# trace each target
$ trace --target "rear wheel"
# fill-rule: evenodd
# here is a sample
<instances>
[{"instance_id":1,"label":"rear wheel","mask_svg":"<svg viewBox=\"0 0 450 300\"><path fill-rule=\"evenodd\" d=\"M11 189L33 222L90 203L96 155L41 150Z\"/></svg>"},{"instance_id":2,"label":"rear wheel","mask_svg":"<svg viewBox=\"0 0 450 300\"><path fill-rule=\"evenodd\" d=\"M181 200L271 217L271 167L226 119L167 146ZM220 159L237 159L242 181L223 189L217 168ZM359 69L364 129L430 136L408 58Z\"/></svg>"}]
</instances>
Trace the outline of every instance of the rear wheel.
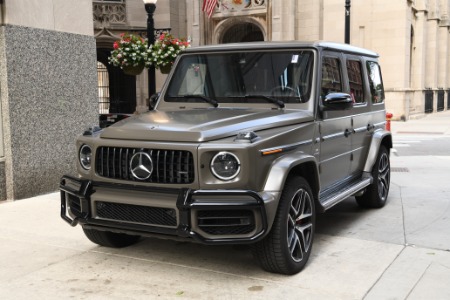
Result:
<instances>
[{"instance_id":1,"label":"rear wheel","mask_svg":"<svg viewBox=\"0 0 450 300\"><path fill-rule=\"evenodd\" d=\"M304 178L297 176L293 176L287 180L281 196L278 210L271 231L265 239L253 245L252 250L253 254L263 269L270 272L285 274L289 275L298 273L303 269L306 264L311 253L315 228L315 209L312 191L308 183Z\"/></svg>"},{"instance_id":2,"label":"rear wheel","mask_svg":"<svg viewBox=\"0 0 450 300\"><path fill-rule=\"evenodd\" d=\"M373 182L367 189L362 196L355 196L357 202L361 207L374 208L380 208L384 206L386 202L388 196L390 184L390 165L389 152L384 145L380 145L379 151L377 159L373 167L372 172Z\"/></svg>"},{"instance_id":3,"label":"rear wheel","mask_svg":"<svg viewBox=\"0 0 450 300\"><path fill-rule=\"evenodd\" d=\"M140 236L129 235L120 233L116 233L107 231L103 231L92 229L83 228L84 233L89 240L101 246L109 247L114 248L120 248L129 246L139 241Z\"/></svg>"}]
</instances>

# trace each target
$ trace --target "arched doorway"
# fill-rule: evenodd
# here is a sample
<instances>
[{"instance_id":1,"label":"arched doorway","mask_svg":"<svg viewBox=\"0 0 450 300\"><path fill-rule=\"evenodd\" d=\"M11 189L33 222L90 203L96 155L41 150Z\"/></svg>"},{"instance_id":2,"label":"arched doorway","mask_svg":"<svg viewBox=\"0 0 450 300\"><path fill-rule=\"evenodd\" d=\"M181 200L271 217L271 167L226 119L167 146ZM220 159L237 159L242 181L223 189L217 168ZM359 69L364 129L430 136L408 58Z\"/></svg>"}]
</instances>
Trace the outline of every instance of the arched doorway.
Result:
<instances>
[{"instance_id":1,"label":"arched doorway","mask_svg":"<svg viewBox=\"0 0 450 300\"><path fill-rule=\"evenodd\" d=\"M121 113L130 114L134 112L136 108L136 77L134 76L125 75L121 69L113 66L108 63L108 56L110 55L111 49L101 48L97 48L97 61L99 62L97 65L99 95L100 97L100 89L102 89L102 95L108 95L109 103L102 105L100 102L107 100L99 98L99 105L99 109L103 108L105 110L99 112L100 114L111 113ZM109 107L106 113L105 107Z\"/></svg>"},{"instance_id":2,"label":"arched doorway","mask_svg":"<svg viewBox=\"0 0 450 300\"><path fill-rule=\"evenodd\" d=\"M240 23L232 26L226 30L223 34L221 43L232 43L247 42L251 42L264 41L264 37L263 33L260 28L256 25L252 23Z\"/></svg>"}]
</instances>

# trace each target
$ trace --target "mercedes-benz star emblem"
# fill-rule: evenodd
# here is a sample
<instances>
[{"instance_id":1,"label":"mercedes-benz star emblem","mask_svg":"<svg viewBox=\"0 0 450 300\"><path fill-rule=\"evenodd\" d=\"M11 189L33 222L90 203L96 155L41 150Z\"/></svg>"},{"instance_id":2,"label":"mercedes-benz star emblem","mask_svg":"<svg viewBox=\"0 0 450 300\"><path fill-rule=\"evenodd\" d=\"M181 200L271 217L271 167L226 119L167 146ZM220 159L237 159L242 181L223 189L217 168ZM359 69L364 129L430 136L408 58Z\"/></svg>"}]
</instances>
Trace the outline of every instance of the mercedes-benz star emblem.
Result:
<instances>
[{"instance_id":1,"label":"mercedes-benz star emblem","mask_svg":"<svg viewBox=\"0 0 450 300\"><path fill-rule=\"evenodd\" d=\"M152 159L150 155L144 152L137 152L131 157L130 164L130 169L132 174L136 179L140 180L144 180L149 179L153 171L153 163Z\"/></svg>"}]
</instances>

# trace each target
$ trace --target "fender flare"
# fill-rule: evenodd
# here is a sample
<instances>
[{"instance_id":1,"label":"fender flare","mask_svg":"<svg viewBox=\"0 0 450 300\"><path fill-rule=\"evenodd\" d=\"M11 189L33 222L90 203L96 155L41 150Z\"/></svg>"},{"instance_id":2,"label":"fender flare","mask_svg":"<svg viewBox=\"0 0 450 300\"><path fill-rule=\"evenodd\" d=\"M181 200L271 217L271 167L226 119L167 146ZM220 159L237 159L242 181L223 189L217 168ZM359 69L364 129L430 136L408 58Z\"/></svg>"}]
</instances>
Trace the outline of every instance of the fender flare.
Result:
<instances>
[{"instance_id":1,"label":"fender flare","mask_svg":"<svg viewBox=\"0 0 450 300\"><path fill-rule=\"evenodd\" d=\"M280 192L283 188L286 180L289 175L293 169L300 165L307 163L315 169L308 175L312 175L315 181L315 185L319 184L319 176L316 158L314 156L307 154L303 152L294 152L287 155L285 155L275 160L272 164L269 174L266 179L265 185L263 190L269 192ZM319 186L311 187L314 191L319 190Z\"/></svg>"},{"instance_id":2,"label":"fender flare","mask_svg":"<svg viewBox=\"0 0 450 300\"><path fill-rule=\"evenodd\" d=\"M373 135L364 168L364 172L371 172L377 158L378 152L381 144L384 144L388 149L392 148L392 137L391 132L384 130L380 129L382 130L375 131Z\"/></svg>"},{"instance_id":3,"label":"fender flare","mask_svg":"<svg viewBox=\"0 0 450 300\"><path fill-rule=\"evenodd\" d=\"M273 201L267 203L266 210L269 229L271 229L278 207L283 188L288 177L293 171L304 177L309 182L314 195L315 200L317 200L320 189L319 175L316 158L301 151L297 151L284 156L280 157L273 162L266 180L263 191L273 195ZM298 168L296 172L295 168L303 166L306 168Z\"/></svg>"}]
</instances>

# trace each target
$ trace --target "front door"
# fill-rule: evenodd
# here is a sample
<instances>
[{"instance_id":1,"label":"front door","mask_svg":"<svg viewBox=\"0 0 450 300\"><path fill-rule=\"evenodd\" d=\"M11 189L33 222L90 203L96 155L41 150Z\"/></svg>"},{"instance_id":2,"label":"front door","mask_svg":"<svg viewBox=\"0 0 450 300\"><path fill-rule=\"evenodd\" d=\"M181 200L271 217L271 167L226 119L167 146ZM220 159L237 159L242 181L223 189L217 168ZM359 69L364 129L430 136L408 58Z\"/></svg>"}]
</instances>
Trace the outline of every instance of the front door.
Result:
<instances>
[{"instance_id":1,"label":"front door","mask_svg":"<svg viewBox=\"0 0 450 300\"><path fill-rule=\"evenodd\" d=\"M322 120L319 125L321 145L320 150L320 163L319 167L322 186L322 190L326 189L331 187L339 181L349 176L351 160L351 136L352 120L348 110L337 110L335 111L324 111L322 115ZM323 98L327 95L334 92L341 92L345 91L345 87L342 67L343 63L341 54L337 53L325 53L322 62L322 70L320 96Z\"/></svg>"}]
</instances>

